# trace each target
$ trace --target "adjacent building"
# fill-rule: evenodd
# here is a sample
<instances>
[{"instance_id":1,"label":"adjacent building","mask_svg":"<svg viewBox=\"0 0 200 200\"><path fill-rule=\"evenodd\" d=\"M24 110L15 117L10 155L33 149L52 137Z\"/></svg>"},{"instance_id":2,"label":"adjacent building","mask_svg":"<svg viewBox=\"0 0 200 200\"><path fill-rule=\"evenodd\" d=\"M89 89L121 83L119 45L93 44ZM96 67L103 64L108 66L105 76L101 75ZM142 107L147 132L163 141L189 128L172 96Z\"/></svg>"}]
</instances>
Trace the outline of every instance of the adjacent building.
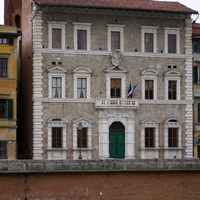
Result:
<instances>
[{"instance_id":1,"label":"adjacent building","mask_svg":"<svg viewBox=\"0 0 200 200\"><path fill-rule=\"evenodd\" d=\"M200 24L198 23L194 24L193 25L193 32L192 36L193 46L194 59L193 57L194 65L193 69L194 85L194 157L196 157L200 158L200 117L200 76Z\"/></svg>"},{"instance_id":2,"label":"adjacent building","mask_svg":"<svg viewBox=\"0 0 200 200\"><path fill-rule=\"evenodd\" d=\"M10 159L8 160L16 159L17 149L16 142L17 138L17 80L17 67L18 59L17 38L19 35L17 32L17 27L11 26L6 26L0 25L0 159Z\"/></svg>"}]
</instances>

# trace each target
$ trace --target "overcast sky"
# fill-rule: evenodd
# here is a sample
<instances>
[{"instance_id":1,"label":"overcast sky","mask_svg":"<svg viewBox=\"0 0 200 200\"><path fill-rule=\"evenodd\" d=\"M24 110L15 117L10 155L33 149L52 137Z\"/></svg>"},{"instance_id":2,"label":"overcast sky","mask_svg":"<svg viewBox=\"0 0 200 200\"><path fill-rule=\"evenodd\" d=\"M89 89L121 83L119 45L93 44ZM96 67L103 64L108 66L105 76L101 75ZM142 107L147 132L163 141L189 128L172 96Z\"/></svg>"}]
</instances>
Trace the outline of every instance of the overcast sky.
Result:
<instances>
[{"instance_id":1,"label":"overcast sky","mask_svg":"<svg viewBox=\"0 0 200 200\"><path fill-rule=\"evenodd\" d=\"M188 7L193 9L199 12L200 14L200 0L165 0L166 1L177 1L187 6ZM3 24L4 22L4 0L0 0L0 24ZM200 16L197 21L199 24L200 22ZM196 15L192 18L195 19L197 18L197 15ZM163 0L161 0L163 1L165 1Z\"/></svg>"}]
</instances>

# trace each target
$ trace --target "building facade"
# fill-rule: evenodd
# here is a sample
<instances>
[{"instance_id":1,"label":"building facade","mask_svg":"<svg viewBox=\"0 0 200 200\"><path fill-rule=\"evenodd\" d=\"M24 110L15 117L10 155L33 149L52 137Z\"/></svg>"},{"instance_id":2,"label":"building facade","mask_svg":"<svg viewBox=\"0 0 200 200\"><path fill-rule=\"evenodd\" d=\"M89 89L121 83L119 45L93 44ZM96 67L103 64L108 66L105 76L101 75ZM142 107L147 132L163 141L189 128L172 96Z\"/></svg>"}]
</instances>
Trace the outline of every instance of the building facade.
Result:
<instances>
[{"instance_id":1,"label":"building facade","mask_svg":"<svg viewBox=\"0 0 200 200\"><path fill-rule=\"evenodd\" d=\"M200 124L199 126L200 120L200 84L199 86L200 80L200 39L200 23L199 25L198 23L193 25L193 47L194 59L193 57L194 64L193 68L194 94L194 157L196 157L200 158Z\"/></svg>"},{"instance_id":2,"label":"building facade","mask_svg":"<svg viewBox=\"0 0 200 200\"><path fill-rule=\"evenodd\" d=\"M16 159L17 149L16 143L17 131L17 63L18 59L17 42L17 38L19 35L17 32L17 28L13 26L0 26L0 159L10 159L8 160Z\"/></svg>"},{"instance_id":3,"label":"building facade","mask_svg":"<svg viewBox=\"0 0 200 200\"><path fill-rule=\"evenodd\" d=\"M192 25L190 15L198 13L178 3L149 1L145 3L140 1L120 2L116 5L111 2L103 1L97 5L88 1L76 3L57 1L53 3L47 0L34 0L32 24L33 50L33 159L77 159L118 158L129 159L140 158L144 159L153 158L193 157L193 104L192 71ZM130 85L136 86L132 98L127 98ZM82 125L80 131L78 125ZM173 10L174 6L178 10Z\"/></svg>"}]
</instances>

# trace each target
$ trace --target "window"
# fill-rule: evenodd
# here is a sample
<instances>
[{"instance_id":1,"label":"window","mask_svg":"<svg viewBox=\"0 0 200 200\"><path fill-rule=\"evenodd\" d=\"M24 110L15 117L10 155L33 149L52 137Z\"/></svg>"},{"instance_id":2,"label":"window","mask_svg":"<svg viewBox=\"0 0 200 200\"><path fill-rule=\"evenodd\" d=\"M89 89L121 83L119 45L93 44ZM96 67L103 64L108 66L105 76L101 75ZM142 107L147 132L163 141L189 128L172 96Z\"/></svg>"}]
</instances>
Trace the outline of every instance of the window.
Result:
<instances>
[{"instance_id":1,"label":"window","mask_svg":"<svg viewBox=\"0 0 200 200\"><path fill-rule=\"evenodd\" d=\"M141 89L142 91L142 97L143 101L145 99L150 99L148 100L152 99L157 100L157 78L158 72L152 69L147 69L145 70L144 70L140 73L142 77L142 85Z\"/></svg>"},{"instance_id":2,"label":"window","mask_svg":"<svg viewBox=\"0 0 200 200\"><path fill-rule=\"evenodd\" d=\"M66 44L65 37L65 27L67 23L68 22L52 21L47 21L48 25L48 48L50 49L54 48L52 49L65 49Z\"/></svg>"},{"instance_id":3,"label":"window","mask_svg":"<svg viewBox=\"0 0 200 200\"><path fill-rule=\"evenodd\" d=\"M83 23L73 22L74 28L74 49L77 50L89 50L91 49L90 45L91 47L90 40L90 28L92 24L90 23Z\"/></svg>"},{"instance_id":4,"label":"window","mask_svg":"<svg viewBox=\"0 0 200 200\"><path fill-rule=\"evenodd\" d=\"M176 98L177 90L176 92L177 85L177 81L172 81L174 80L168 82L168 99L176 99Z\"/></svg>"},{"instance_id":5,"label":"window","mask_svg":"<svg viewBox=\"0 0 200 200\"><path fill-rule=\"evenodd\" d=\"M110 88L111 92L110 90L111 98L121 98L121 79L115 79L113 78L109 81L111 81L110 86L111 84L111 90Z\"/></svg>"},{"instance_id":6,"label":"window","mask_svg":"<svg viewBox=\"0 0 200 200\"><path fill-rule=\"evenodd\" d=\"M178 137L177 138L178 134L178 129L176 128L169 128L168 131L168 147L177 147L178 145L178 141L177 143L178 139L177 141Z\"/></svg>"},{"instance_id":7,"label":"window","mask_svg":"<svg viewBox=\"0 0 200 200\"><path fill-rule=\"evenodd\" d=\"M164 72L165 80L165 86L166 90L165 91L165 100L180 100L180 90L181 84L180 86L181 78L181 73L176 71L173 69L169 71L165 73Z\"/></svg>"},{"instance_id":8,"label":"window","mask_svg":"<svg viewBox=\"0 0 200 200\"><path fill-rule=\"evenodd\" d=\"M87 31L85 30L77 30L78 32L78 37L77 38L78 42L77 40L78 45L78 49L85 49L86 51L87 47Z\"/></svg>"},{"instance_id":9,"label":"window","mask_svg":"<svg viewBox=\"0 0 200 200\"><path fill-rule=\"evenodd\" d=\"M52 29L52 48L56 48L61 49L61 30L63 29L53 28Z\"/></svg>"},{"instance_id":10,"label":"window","mask_svg":"<svg viewBox=\"0 0 200 200\"><path fill-rule=\"evenodd\" d=\"M107 23L108 31L108 51L115 51L117 49L119 50L120 48L120 51L124 51L124 29L125 25L108 24Z\"/></svg>"},{"instance_id":11,"label":"window","mask_svg":"<svg viewBox=\"0 0 200 200\"><path fill-rule=\"evenodd\" d=\"M171 118L164 121L164 158L167 159L171 159L175 156L180 159L181 158L182 158L182 137L182 121L179 119L175 119Z\"/></svg>"},{"instance_id":12,"label":"window","mask_svg":"<svg viewBox=\"0 0 200 200\"><path fill-rule=\"evenodd\" d=\"M196 53L200 53L200 43L196 44L193 44L193 52Z\"/></svg>"},{"instance_id":13,"label":"window","mask_svg":"<svg viewBox=\"0 0 200 200\"><path fill-rule=\"evenodd\" d=\"M157 31L158 27L150 26L143 26L139 27L141 28L141 50L142 52L157 53Z\"/></svg>"},{"instance_id":14,"label":"window","mask_svg":"<svg viewBox=\"0 0 200 200\"><path fill-rule=\"evenodd\" d=\"M0 118L7 119L12 119L13 117L13 100L11 99L0 99Z\"/></svg>"},{"instance_id":15,"label":"window","mask_svg":"<svg viewBox=\"0 0 200 200\"><path fill-rule=\"evenodd\" d=\"M153 52L153 33L145 33L145 52Z\"/></svg>"},{"instance_id":16,"label":"window","mask_svg":"<svg viewBox=\"0 0 200 200\"><path fill-rule=\"evenodd\" d=\"M156 129L152 128L145 128L145 147L154 147L154 130Z\"/></svg>"},{"instance_id":17,"label":"window","mask_svg":"<svg viewBox=\"0 0 200 200\"><path fill-rule=\"evenodd\" d=\"M7 78L8 74L8 62L7 64L8 60L7 58L0 58L0 77Z\"/></svg>"},{"instance_id":18,"label":"window","mask_svg":"<svg viewBox=\"0 0 200 200\"><path fill-rule=\"evenodd\" d=\"M169 27L171 28L166 27L165 29L164 27L165 33L165 53L175 53L179 54L180 52L180 30L182 29L178 28L173 28Z\"/></svg>"},{"instance_id":19,"label":"window","mask_svg":"<svg viewBox=\"0 0 200 200\"><path fill-rule=\"evenodd\" d=\"M88 147L87 142L87 128L82 128L82 130L78 130L77 128L78 133L77 134L78 137L77 142L78 142L77 147L80 148L87 148Z\"/></svg>"},{"instance_id":20,"label":"window","mask_svg":"<svg viewBox=\"0 0 200 200\"><path fill-rule=\"evenodd\" d=\"M7 158L7 141L0 141L0 158Z\"/></svg>"},{"instance_id":21,"label":"window","mask_svg":"<svg viewBox=\"0 0 200 200\"><path fill-rule=\"evenodd\" d=\"M52 98L61 98L62 96L62 78L60 77L52 77Z\"/></svg>"},{"instance_id":22,"label":"window","mask_svg":"<svg viewBox=\"0 0 200 200\"><path fill-rule=\"evenodd\" d=\"M73 71L74 83L74 98L81 98L79 99L86 98L90 98L90 86L91 74L91 70L87 68L83 67L78 67Z\"/></svg>"},{"instance_id":23,"label":"window","mask_svg":"<svg viewBox=\"0 0 200 200\"><path fill-rule=\"evenodd\" d=\"M20 16L17 14L15 17L15 26L17 26L17 28L20 28Z\"/></svg>"},{"instance_id":24,"label":"window","mask_svg":"<svg viewBox=\"0 0 200 200\"><path fill-rule=\"evenodd\" d=\"M194 84L199 84L200 82L200 67L198 66L193 66L193 80Z\"/></svg>"},{"instance_id":25,"label":"window","mask_svg":"<svg viewBox=\"0 0 200 200\"><path fill-rule=\"evenodd\" d=\"M49 90L48 97L51 98L65 98L65 83L66 73L67 71L61 67L57 66L54 67L47 70L48 74L48 80Z\"/></svg>"},{"instance_id":26,"label":"window","mask_svg":"<svg viewBox=\"0 0 200 200\"><path fill-rule=\"evenodd\" d=\"M197 103L197 111L198 113L197 122L200 123L200 103Z\"/></svg>"},{"instance_id":27,"label":"window","mask_svg":"<svg viewBox=\"0 0 200 200\"><path fill-rule=\"evenodd\" d=\"M64 118L55 117L51 117L51 118L47 120L47 128L48 126L47 132L48 130L47 139L47 158L50 159L66 159L67 153L67 120Z\"/></svg>"},{"instance_id":28,"label":"window","mask_svg":"<svg viewBox=\"0 0 200 200\"><path fill-rule=\"evenodd\" d=\"M111 31L111 51L114 51L116 49L120 49L120 32L116 31Z\"/></svg>"},{"instance_id":29,"label":"window","mask_svg":"<svg viewBox=\"0 0 200 200\"><path fill-rule=\"evenodd\" d=\"M0 37L0 44L7 44L8 43L8 39L5 37Z\"/></svg>"},{"instance_id":30,"label":"window","mask_svg":"<svg viewBox=\"0 0 200 200\"><path fill-rule=\"evenodd\" d=\"M145 99L153 99L153 87L154 83L153 85L153 80L145 80Z\"/></svg>"},{"instance_id":31,"label":"window","mask_svg":"<svg viewBox=\"0 0 200 200\"><path fill-rule=\"evenodd\" d=\"M52 148L62 148L62 127L52 127Z\"/></svg>"},{"instance_id":32,"label":"window","mask_svg":"<svg viewBox=\"0 0 200 200\"><path fill-rule=\"evenodd\" d=\"M141 123L141 157L142 159L157 158L159 157L159 145L158 128L158 122L152 119L148 118L149 119L142 120Z\"/></svg>"},{"instance_id":33,"label":"window","mask_svg":"<svg viewBox=\"0 0 200 200\"><path fill-rule=\"evenodd\" d=\"M176 34L168 34L168 53L176 53L177 52L176 47L177 46L176 43L177 43L176 38Z\"/></svg>"},{"instance_id":34,"label":"window","mask_svg":"<svg viewBox=\"0 0 200 200\"><path fill-rule=\"evenodd\" d=\"M73 121L73 146L72 150L73 154L73 159L78 159L78 158L80 154L80 148L82 148L84 149L81 149L82 157L84 159L92 159L92 153L93 149L92 144L92 121L83 117L81 117ZM81 121L82 125L82 130L78 130L78 125Z\"/></svg>"},{"instance_id":35,"label":"window","mask_svg":"<svg viewBox=\"0 0 200 200\"><path fill-rule=\"evenodd\" d=\"M86 98L87 96L87 79L85 78L78 78L77 81L77 98Z\"/></svg>"}]
</instances>

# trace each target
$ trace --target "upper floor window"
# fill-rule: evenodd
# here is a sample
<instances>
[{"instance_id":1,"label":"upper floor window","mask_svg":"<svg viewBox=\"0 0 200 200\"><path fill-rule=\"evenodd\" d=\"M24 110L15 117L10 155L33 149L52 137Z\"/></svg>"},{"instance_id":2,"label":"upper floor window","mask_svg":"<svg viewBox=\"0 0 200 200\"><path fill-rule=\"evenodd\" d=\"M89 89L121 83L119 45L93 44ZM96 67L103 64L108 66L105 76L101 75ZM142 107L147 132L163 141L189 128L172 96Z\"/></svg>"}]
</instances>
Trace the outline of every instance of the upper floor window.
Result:
<instances>
[{"instance_id":1,"label":"upper floor window","mask_svg":"<svg viewBox=\"0 0 200 200\"><path fill-rule=\"evenodd\" d=\"M141 86L142 92L142 99L152 99L157 100L157 77L158 73L155 70L151 69L146 69L141 72L142 80L142 88Z\"/></svg>"},{"instance_id":2,"label":"upper floor window","mask_svg":"<svg viewBox=\"0 0 200 200\"><path fill-rule=\"evenodd\" d=\"M200 53L200 43L195 43L197 44L193 44L193 52L196 53Z\"/></svg>"},{"instance_id":3,"label":"upper floor window","mask_svg":"<svg viewBox=\"0 0 200 200\"><path fill-rule=\"evenodd\" d=\"M74 28L74 49L77 50L89 50L91 49L90 38L90 28L92 24L90 23L83 23L73 22Z\"/></svg>"},{"instance_id":4,"label":"upper floor window","mask_svg":"<svg viewBox=\"0 0 200 200\"><path fill-rule=\"evenodd\" d=\"M51 21L46 22L48 23L48 48L51 49L65 49L66 44L65 37L65 26L67 23L68 22Z\"/></svg>"},{"instance_id":5,"label":"upper floor window","mask_svg":"<svg viewBox=\"0 0 200 200\"><path fill-rule=\"evenodd\" d=\"M48 74L48 82L49 90L48 97L51 98L65 98L65 86L66 70L58 66L52 68L47 70Z\"/></svg>"},{"instance_id":6,"label":"upper floor window","mask_svg":"<svg viewBox=\"0 0 200 200\"><path fill-rule=\"evenodd\" d=\"M105 70L106 74L106 98L125 98L127 94L126 93L126 75L127 71L125 69L121 68L118 68L121 70L116 70L115 67L108 68L110 69Z\"/></svg>"},{"instance_id":7,"label":"upper floor window","mask_svg":"<svg viewBox=\"0 0 200 200\"><path fill-rule=\"evenodd\" d=\"M165 82L165 100L180 100L180 90L181 84L180 86L181 78L181 73L178 72L173 69L169 71L165 73L164 72Z\"/></svg>"},{"instance_id":8,"label":"upper floor window","mask_svg":"<svg viewBox=\"0 0 200 200\"><path fill-rule=\"evenodd\" d=\"M200 82L200 67L198 66L194 66L193 69L193 80L194 84L199 84Z\"/></svg>"},{"instance_id":9,"label":"upper floor window","mask_svg":"<svg viewBox=\"0 0 200 200\"><path fill-rule=\"evenodd\" d=\"M182 29L178 28L165 27L164 29L165 31L165 53L175 53L179 54L180 52L180 30Z\"/></svg>"},{"instance_id":10,"label":"upper floor window","mask_svg":"<svg viewBox=\"0 0 200 200\"><path fill-rule=\"evenodd\" d=\"M175 80L169 80L168 83L168 99L172 99L176 100L177 98L177 81Z\"/></svg>"},{"instance_id":11,"label":"upper floor window","mask_svg":"<svg viewBox=\"0 0 200 200\"><path fill-rule=\"evenodd\" d=\"M87 68L82 67L78 67L80 68L76 68L73 72L74 82L74 98L90 98L90 88L91 74L91 70Z\"/></svg>"},{"instance_id":12,"label":"upper floor window","mask_svg":"<svg viewBox=\"0 0 200 200\"><path fill-rule=\"evenodd\" d=\"M77 98L86 98L87 96L87 78L78 78L77 81Z\"/></svg>"},{"instance_id":13,"label":"upper floor window","mask_svg":"<svg viewBox=\"0 0 200 200\"><path fill-rule=\"evenodd\" d=\"M0 141L0 158L7 158L7 141Z\"/></svg>"},{"instance_id":14,"label":"upper floor window","mask_svg":"<svg viewBox=\"0 0 200 200\"><path fill-rule=\"evenodd\" d=\"M153 82L155 81L151 80L145 80L145 99L153 99L153 87L154 83Z\"/></svg>"},{"instance_id":15,"label":"upper floor window","mask_svg":"<svg viewBox=\"0 0 200 200\"><path fill-rule=\"evenodd\" d=\"M117 49L119 50L120 48L120 51L124 51L124 29L125 25L108 24L107 23L108 31L108 51L115 51Z\"/></svg>"},{"instance_id":16,"label":"upper floor window","mask_svg":"<svg viewBox=\"0 0 200 200\"><path fill-rule=\"evenodd\" d=\"M111 31L111 51L113 51L117 49L120 49L120 32L118 31Z\"/></svg>"},{"instance_id":17,"label":"upper floor window","mask_svg":"<svg viewBox=\"0 0 200 200\"><path fill-rule=\"evenodd\" d=\"M6 58L0 58L0 77L5 78L9 77L8 76L8 59Z\"/></svg>"},{"instance_id":18,"label":"upper floor window","mask_svg":"<svg viewBox=\"0 0 200 200\"><path fill-rule=\"evenodd\" d=\"M0 99L0 118L7 119L12 119L13 117L13 100L11 99Z\"/></svg>"},{"instance_id":19,"label":"upper floor window","mask_svg":"<svg viewBox=\"0 0 200 200\"><path fill-rule=\"evenodd\" d=\"M168 34L168 53L176 53L177 52L177 48L176 50L177 46L177 38L176 34Z\"/></svg>"},{"instance_id":20,"label":"upper floor window","mask_svg":"<svg viewBox=\"0 0 200 200\"><path fill-rule=\"evenodd\" d=\"M110 81L111 81L110 86L111 86L110 90L111 98L121 98L121 79L117 78L111 78Z\"/></svg>"},{"instance_id":21,"label":"upper floor window","mask_svg":"<svg viewBox=\"0 0 200 200\"><path fill-rule=\"evenodd\" d=\"M4 37L0 37L0 44L7 44L8 42L8 38Z\"/></svg>"},{"instance_id":22,"label":"upper floor window","mask_svg":"<svg viewBox=\"0 0 200 200\"><path fill-rule=\"evenodd\" d=\"M52 48L56 48L61 49L61 42L62 34L61 33L62 29L54 28L52 28Z\"/></svg>"},{"instance_id":23,"label":"upper floor window","mask_svg":"<svg viewBox=\"0 0 200 200\"><path fill-rule=\"evenodd\" d=\"M143 26L139 27L141 28L141 50L142 52L157 53L157 31L158 27L150 26Z\"/></svg>"}]
</instances>

